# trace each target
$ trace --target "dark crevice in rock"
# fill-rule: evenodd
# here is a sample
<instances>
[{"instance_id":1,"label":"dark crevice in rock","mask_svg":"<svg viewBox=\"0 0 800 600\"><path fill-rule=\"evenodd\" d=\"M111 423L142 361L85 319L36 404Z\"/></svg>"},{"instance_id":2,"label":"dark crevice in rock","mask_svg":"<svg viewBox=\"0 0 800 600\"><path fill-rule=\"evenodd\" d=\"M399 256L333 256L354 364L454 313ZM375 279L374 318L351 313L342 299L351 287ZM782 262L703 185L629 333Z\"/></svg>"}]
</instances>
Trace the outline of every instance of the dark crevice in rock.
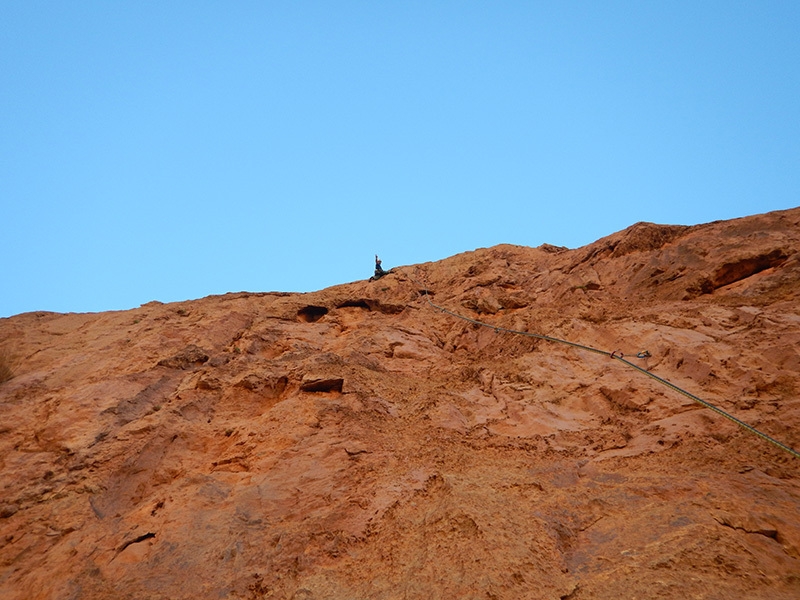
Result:
<instances>
[{"instance_id":1,"label":"dark crevice in rock","mask_svg":"<svg viewBox=\"0 0 800 600\"><path fill-rule=\"evenodd\" d=\"M768 253L742 259L732 262L723 264L715 273L711 281L711 285L713 289L717 289L745 279L768 269L780 266L787 260L788 255L783 249L777 249Z\"/></svg>"},{"instance_id":2,"label":"dark crevice in rock","mask_svg":"<svg viewBox=\"0 0 800 600\"><path fill-rule=\"evenodd\" d=\"M343 378L331 378L327 379L316 379L303 382L300 387L301 391L308 392L337 392L341 393L343 388Z\"/></svg>"},{"instance_id":3,"label":"dark crevice in rock","mask_svg":"<svg viewBox=\"0 0 800 600\"><path fill-rule=\"evenodd\" d=\"M122 544L117 551L117 554L119 554L133 544L139 543L148 539L155 538L156 534L151 532L147 533L139 536Z\"/></svg>"},{"instance_id":4,"label":"dark crevice in rock","mask_svg":"<svg viewBox=\"0 0 800 600\"><path fill-rule=\"evenodd\" d=\"M356 300L348 300L336 305L336 308L340 308L355 307L364 309L368 310L372 310L370 303L363 299Z\"/></svg>"},{"instance_id":5,"label":"dark crevice in rock","mask_svg":"<svg viewBox=\"0 0 800 600\"><path fill-rule=\"evenodd\" d=\"M380 312L384 314L397 314L401 312L406 308L402 305L386 304L379 301L380 300L365 298L357 298L359 299L346 300L336 305L336 308L343 308L352 307L361 308L370 311Z\"/></svg>"},{"instance_id":6,"label":"dark crevice in rock","mask_svg":"<svg viewBox=\"0 0 800 600\"><path fill-rule=\"evenodd\" d=\"M567 593L560 596L560 600L572 600L578 596L576 595L579 591L580 590L580 586L576 584L571 591Z\"/></svg>"},{"instance_id":7,"label":"dark crevice in rock","mask_svg":"<svg viewBox=\"0 0 800 600\"><path fill-rule=\"evenodd\" d=\"M328 309L323 306L309 305L302 308L297 311L297 317L298 321L307 323L319 321L324 316L328 313Z\"/></svg>"},{"instance_id":8,"label":"dark crevice in rock","mask_svg":"<svg viewBox=\"0 0 800 600\"><path fill-rule=\"evenodd\" d=\"M712 276L702 276L695 280L693 284L686 288L687 293L683 300L695 298L700 295L711 294L721 288L741 281L771 268L777 268L784 264L789 258L789 254L781 249L725 263L716 269Z\"/></svg>"},{"instance_id":9,"label":"dark crevice in rock","mask_svg":"<svg viewBox=\"0 0 800 600\"><path fill-rule=\"evenodd\" d=\"M779 532L774 527L755 527L746 525L743 523L737 522L727 516L721 516L715 516L715 520L721 525L729 528L747 533L761 535L771 539L777 540L779 536Z\"/></svg>"}]
</instances>

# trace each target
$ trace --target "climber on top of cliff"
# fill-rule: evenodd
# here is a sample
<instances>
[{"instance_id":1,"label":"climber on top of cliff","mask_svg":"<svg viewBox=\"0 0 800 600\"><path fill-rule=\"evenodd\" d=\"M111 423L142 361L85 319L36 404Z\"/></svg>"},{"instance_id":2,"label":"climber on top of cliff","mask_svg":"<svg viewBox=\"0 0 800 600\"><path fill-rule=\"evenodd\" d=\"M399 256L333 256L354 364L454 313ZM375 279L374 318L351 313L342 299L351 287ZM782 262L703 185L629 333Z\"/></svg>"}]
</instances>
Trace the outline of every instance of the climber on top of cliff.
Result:
<instances>
[{"instance_id":1,"label":"climber on top of cliff","mask_svg":"<svg viewBox=\"0 0 800 600\"><path fill-rule=\"evenodd\" d=\"M387 271L384 271L381 265L381 261L376 254L375 257L375 267L374 276L370 278L370 281L374 281L382 277L387 274Z\"/></svg>"}]
</instances>

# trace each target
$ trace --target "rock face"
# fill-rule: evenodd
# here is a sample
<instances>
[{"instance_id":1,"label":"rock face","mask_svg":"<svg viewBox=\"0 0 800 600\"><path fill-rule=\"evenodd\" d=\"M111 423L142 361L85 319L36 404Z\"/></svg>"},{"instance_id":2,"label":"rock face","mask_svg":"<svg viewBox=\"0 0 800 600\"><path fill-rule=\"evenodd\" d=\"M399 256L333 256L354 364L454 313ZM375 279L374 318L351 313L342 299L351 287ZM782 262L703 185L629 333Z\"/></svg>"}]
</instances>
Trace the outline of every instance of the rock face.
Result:
<instances>
[{"instance_id":1,"label":"rock face","mask_svg":"<svg viewBox=\"0 0 800 600\"><path fill-rule=\"evenodd\" d=\"M130 311L89 314L30 313L0 320L0 346L14 376L0 384L0 597L6 599L178 598L299 599L489 598L504 599L732 598L795 599L800 597L800 460L621 363L590 352L477 325L431 307L429 299L453 312L503 328L539 333L626 355L638 364L722 408L793 448L800 447L800 208L691 228L640 223L583 248L499 246L400 269L375 282L357 282L307 294L232 294L173 304L151 303Z\"/></svg>"}]
</instances>

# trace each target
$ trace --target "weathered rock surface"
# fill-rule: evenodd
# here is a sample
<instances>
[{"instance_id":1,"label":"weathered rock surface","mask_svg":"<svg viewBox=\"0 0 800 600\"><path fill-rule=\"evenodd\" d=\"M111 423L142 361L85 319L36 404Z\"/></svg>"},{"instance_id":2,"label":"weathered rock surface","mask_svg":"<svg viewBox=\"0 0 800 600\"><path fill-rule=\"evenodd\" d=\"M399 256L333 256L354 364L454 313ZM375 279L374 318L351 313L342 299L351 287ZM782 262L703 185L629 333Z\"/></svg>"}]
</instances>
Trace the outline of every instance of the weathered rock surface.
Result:
<instances>
[{"instance_id":1,"label":"weathered rock surface","mask_svg":"<svg viewBox=\"0 0 800 600\"><path fill-rule=\"evenodd\" d=\"M578 250L501 246L468 252L439 262L401 268L375 282L357 282L307 294L232 294L173 304L150 303L135 310L94 314L31 313L0 320L0 350L13 358L13 378L0 384L0 597L5 599L184 598L298 599L493 598L521 599L720 598L800 598L800 460L628 367L597 354L475 325L432 308L421 290L427 286L435 304L496 326L548 335L630 355L649 350L640 365L724 409L797 450L800 444L800 208L693 227L638 224Z\"/></svg>"}]
</instances>

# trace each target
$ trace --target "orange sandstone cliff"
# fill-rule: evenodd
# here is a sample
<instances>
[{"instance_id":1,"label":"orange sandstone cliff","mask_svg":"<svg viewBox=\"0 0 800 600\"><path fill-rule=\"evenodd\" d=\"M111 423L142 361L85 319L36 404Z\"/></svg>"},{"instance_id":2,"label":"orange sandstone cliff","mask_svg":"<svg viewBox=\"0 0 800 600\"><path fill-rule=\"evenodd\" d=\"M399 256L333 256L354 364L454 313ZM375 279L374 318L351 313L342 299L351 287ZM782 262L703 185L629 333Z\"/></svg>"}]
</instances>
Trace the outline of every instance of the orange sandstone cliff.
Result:
<instances>
[{"instance_id":1,"label":"orange sandstone cliff","mask_svg":"<svg viewBox=\"0 0 800 600\"><path fill-rule=\"evenodd\" d=\"M610 351L618 349L638 365L716 405L796 450L800 445L800 208L687 228L641 223L582 248L496 246L394 271L376 282L360 281L306 294L239 293L171 304L153 302L133 310L92 314L28 313L0 320L0 347L15 376L0 384L0 597L7 600L120 598L431 599L800 598L800 460L687 398L608 357L471 323L434 309L428 299L457 313L499 327L548 335Z\"/></svg>"}]
</instances>

